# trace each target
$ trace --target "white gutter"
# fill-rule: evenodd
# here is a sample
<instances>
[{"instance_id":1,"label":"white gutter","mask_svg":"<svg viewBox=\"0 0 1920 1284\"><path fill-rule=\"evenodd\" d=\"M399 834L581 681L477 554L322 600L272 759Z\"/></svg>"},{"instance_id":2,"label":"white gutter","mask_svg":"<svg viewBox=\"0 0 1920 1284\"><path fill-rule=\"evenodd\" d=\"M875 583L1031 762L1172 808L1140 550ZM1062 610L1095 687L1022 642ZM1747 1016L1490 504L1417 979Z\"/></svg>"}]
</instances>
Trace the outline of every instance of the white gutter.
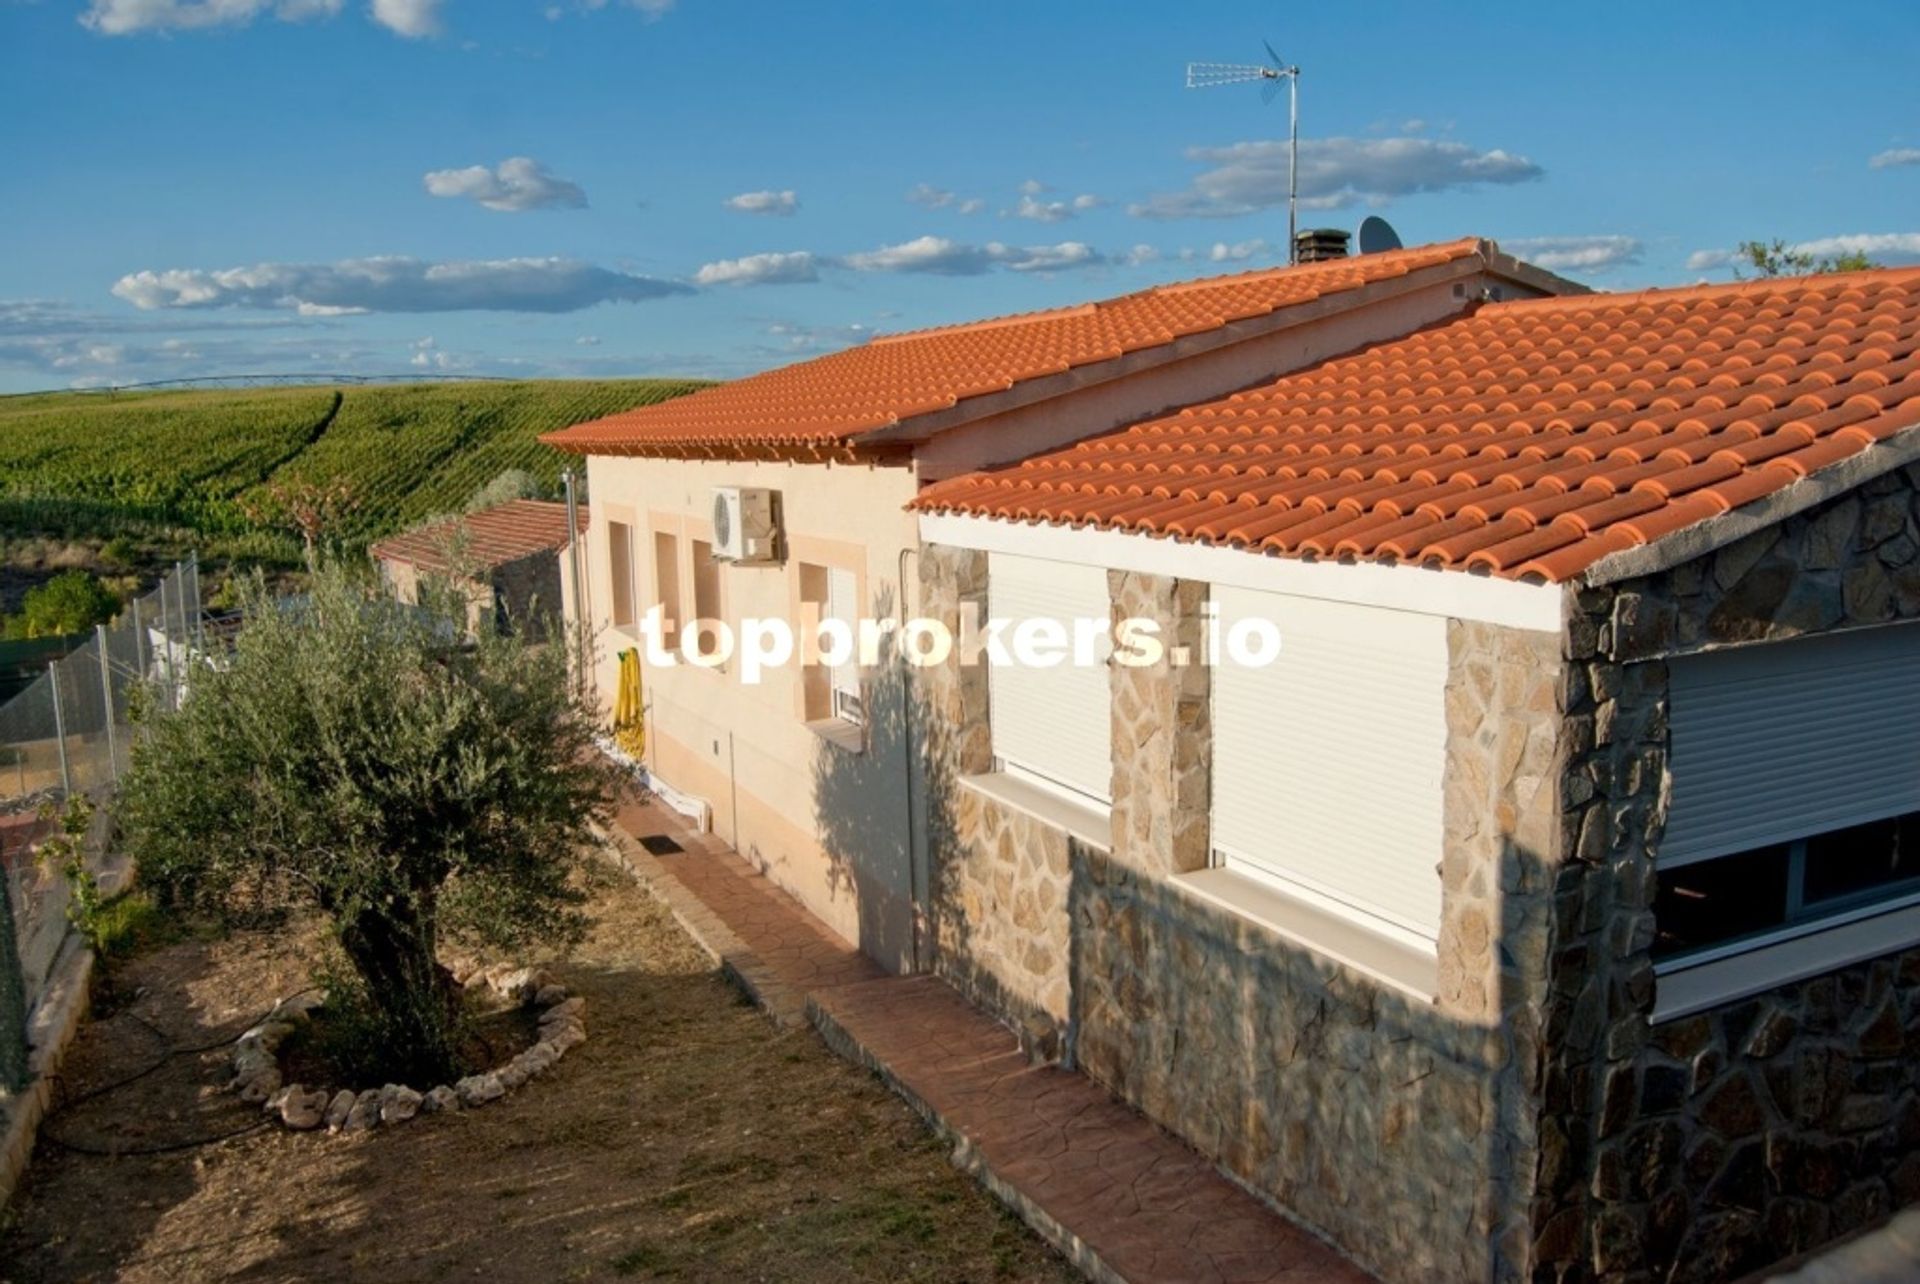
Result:
<instances>
[{"instance_id":1,"label":"white gutter","mask_svg":"<svg viewBox=\"0 0 1920 1284\"><path fill-rule=\"evenodd\" d=\"M1248 589L1488 623L1517 629L1558 634L1562 629L1566 586L1505 580L1467 572L1402 565L1297 560L1225 546L1127 532L951 514L920 514L919 533L923 543L1040 558L1071 564L1160 575Z\"/></svg>"}]
</instances>

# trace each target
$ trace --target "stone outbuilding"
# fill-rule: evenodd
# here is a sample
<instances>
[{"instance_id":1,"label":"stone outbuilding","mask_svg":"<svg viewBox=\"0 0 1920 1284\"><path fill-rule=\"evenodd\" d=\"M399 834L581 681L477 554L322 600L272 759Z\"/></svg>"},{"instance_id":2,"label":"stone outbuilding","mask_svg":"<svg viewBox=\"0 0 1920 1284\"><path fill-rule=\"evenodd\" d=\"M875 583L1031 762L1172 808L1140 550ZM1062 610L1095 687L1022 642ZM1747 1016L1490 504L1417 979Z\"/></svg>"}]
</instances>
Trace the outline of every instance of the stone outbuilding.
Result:
<instances>
[{"instance_id":1,"label":"stone outbuilding","mask_svg":"<svg viewBox=\"0 0 1920 1284\"><path fill-rule=\"evenodd\" d=\"M467 598L472 621L490 615L496 627L547 629L571 613L568 559L571 540L565 503L521 498L460 516L434 521L374 543L369 551L391 591L402 602L417 603L422 580L435 577L457 581ZM577 508L582 532L589 518L585 506Z\"/></svg>"}]
</instances>

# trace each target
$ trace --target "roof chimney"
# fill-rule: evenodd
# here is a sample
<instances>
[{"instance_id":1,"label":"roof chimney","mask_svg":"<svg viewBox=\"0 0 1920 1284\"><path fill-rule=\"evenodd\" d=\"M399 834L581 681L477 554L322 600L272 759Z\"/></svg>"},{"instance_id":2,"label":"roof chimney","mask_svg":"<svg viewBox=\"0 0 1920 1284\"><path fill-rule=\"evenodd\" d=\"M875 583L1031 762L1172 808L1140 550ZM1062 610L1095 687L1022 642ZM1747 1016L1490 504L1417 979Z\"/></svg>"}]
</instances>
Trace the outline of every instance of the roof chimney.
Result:
<instances>
[{"instance_id":1,"label":"roof chimney","mask_svg":"<svg viewBox=\"0 0 1920 1284\"><path fill-rule=\"evenodd\" d=\"M1346 230L1330 228L1303 229L1295 235L1295 262L1305 264L1347 257L1350 235Z\"/></svg>"}]
</instances>

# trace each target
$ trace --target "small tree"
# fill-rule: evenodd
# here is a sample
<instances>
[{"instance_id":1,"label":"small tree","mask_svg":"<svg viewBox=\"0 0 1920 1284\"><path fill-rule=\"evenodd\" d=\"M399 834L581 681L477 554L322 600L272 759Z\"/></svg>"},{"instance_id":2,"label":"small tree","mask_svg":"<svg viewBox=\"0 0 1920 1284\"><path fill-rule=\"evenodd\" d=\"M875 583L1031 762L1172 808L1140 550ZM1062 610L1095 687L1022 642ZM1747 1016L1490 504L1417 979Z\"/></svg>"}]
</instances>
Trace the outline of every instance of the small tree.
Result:
<instances>
[{"instance_id":1,"label":"small tree","mask_svg":"<svg viewBox=\"0 0 1920 1284\"><path fill-rule=\"evenodd\" d=\"M196 674L185 706L146 729L120 793L117 816L143 875L163 898L223 911L307 906L322 912L365 994L384 1064L360 1068L418 1083L443 1081L460 1070L458 989L436 953L444 934L503 949L571 939L582 927L572 876L611 795L611 771L593 750L593 722L570 692L563 653L486 630L469 637L455 601L437 592L418 610L385 599L367 575L322 561L306 598L275 601L257 576L243 592L244 623L224 664Z\"/></svg>"},{"instance_id":2,"label":"small tree","mask_svg":"<svg viewBox=\"0 0 1920 1284\"><path fill-rule=\"evenodd\" d=\"M7 637L28 639L63 636L86 631L111 618L119 606L119 599L94 577L81 570L69 570L30 590L23 596L21 613L7 621L0 633Z\"/></svg>"},{"instance_id":3,"label":"small tree","mask_svg":"<svg viewBox=\"0 0 1920 1284\"><path fill-rule=\"evenodd\" d=\"M1745 277L1740 265L1748 267L1760 278L1867 270L1880 266L1862 252L1852 252L1829 256L1819 256L1810 252L1796 249L1778 238L1770 242L1742 241L1735 251L1736 264L1734 271L1736 277Z\"/></svg>"},{"instance_id":4,"label":"small tree","mask_svg":"<svg viewBox=\"0 0 1920 1284\"><path fill-rule=\"evenodd\" d=\"M261 525L293 530L301 536L305 557L310 567L316 563L323 538L334 532L359 505L350 482L337 477L323 483L300 480L268 483L260 494L243 498L239 506L247 519Z\"/></svg>"},{"instance_id":5,"label":"small tree","mask_svg":"<svg viewBox=\"0 0 1920 1284\"><path fill-rule=\"evenodd\" d=\"M510 467L498 474L470 497L465 506L466 513L473 513L514 500L544 498L544 489L538 479L528 470Z\"/></svg>"}]
</instances>

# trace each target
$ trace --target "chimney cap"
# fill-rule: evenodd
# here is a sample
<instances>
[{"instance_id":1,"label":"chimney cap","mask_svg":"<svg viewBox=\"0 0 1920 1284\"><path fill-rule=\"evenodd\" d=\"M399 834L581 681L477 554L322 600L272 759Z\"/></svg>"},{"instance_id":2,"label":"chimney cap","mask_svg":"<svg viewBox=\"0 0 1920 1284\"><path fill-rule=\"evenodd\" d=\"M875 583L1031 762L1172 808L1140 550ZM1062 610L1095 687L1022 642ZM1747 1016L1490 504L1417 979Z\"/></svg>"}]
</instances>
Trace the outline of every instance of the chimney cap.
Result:
<instances>
[{"instance_id":1,"label":"chimney cap","mask_svg":"<svg viewBox=\"0 0 1920 1284\"><path fill-rule=\"evenodd\" d=\"M1317 262L1348 257L1350 233L1343 229L1333 228L1301 229L1294 237L1295 261L1301 263Z\"/></svg>"}]
</instances>

